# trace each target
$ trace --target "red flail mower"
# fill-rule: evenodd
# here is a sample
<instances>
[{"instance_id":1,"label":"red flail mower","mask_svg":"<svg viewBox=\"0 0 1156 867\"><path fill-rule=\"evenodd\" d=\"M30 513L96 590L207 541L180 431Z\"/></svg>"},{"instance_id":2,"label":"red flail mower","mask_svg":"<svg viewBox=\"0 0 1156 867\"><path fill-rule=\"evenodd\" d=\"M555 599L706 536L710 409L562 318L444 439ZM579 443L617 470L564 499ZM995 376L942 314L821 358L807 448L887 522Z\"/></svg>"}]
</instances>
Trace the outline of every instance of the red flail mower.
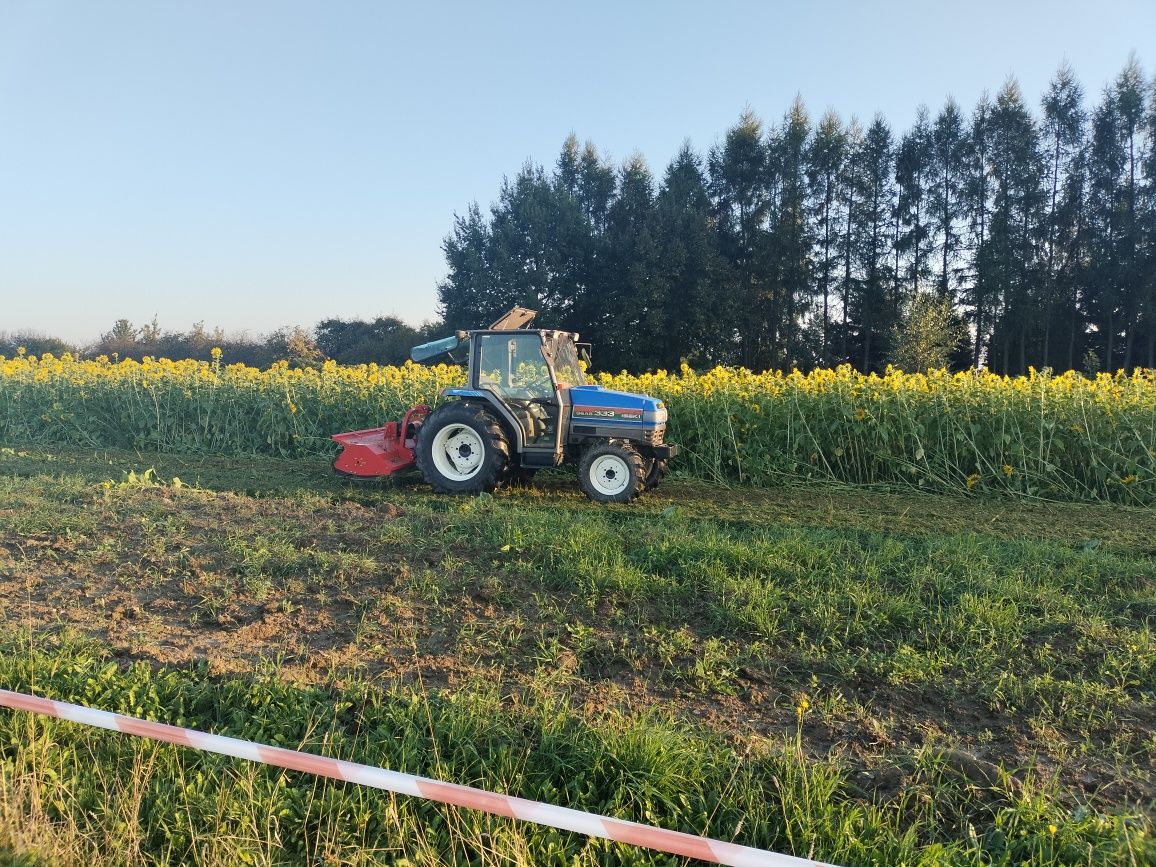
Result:
<instances>
[{"instance_id":1,"label":"red flail mower","mask_svg":"<svg viewBox=\"0 0 1156 867\"><path fill-rule=\"evenodd\" d=\"M341 445L342 449L333 463L334 470L342 474L355 477L383 477L412 467L416 464L415 451L418 432L422 423L431 410L428 405L419 405L408 410L401 422L389 422L383 427L333 435L332 439Z\"/></svg>"}]
</instances>

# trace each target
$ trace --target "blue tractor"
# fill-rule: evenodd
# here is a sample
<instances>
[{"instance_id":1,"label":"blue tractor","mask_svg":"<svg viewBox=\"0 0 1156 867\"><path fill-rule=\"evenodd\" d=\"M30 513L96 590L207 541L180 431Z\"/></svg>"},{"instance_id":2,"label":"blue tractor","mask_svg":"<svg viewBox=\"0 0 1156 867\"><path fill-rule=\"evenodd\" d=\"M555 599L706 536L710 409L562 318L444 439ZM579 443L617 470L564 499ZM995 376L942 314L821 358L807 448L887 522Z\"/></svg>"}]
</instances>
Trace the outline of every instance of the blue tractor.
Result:
<instances>
[{"instance_id":1,"label":"blue tractor","mask_svg":"<svg viewBox=\"0 0 1156 867\"><path fill-rule=\"evenodd\" d=\"M661 400L587 384L579 357L586 354L574 332L526 329L536 313L516 307L487 329L465 332L413 348L410 356L420 363L463 348L468 355L467 385L443 390L445 401L435 409L414 406L399 424L333 436L343 447L333 466L338 472L359 477L385 476L415 465L434 490L444 493L476 493L527 481L540 469L576 464L581 489L591 500L607 503L625 503L658 486L679 447L664 440L668 412Z\"/></svg>"}]
</instances>

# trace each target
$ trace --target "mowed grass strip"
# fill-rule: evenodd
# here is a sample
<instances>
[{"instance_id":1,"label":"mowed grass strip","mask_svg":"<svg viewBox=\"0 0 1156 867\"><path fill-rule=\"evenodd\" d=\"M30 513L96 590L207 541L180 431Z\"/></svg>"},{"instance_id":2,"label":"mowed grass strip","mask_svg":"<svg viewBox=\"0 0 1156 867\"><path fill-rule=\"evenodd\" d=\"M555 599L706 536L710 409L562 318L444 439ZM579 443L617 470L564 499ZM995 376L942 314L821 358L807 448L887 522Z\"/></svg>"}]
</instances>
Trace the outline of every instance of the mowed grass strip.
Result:
<instances>
[{"instance_id":1,"label":"mowed grass strip","mask_svg":"<svg viewBox=\"0 0 1156 867\"><path fill-rule=\"evenodd\" d=\"M630 791L669 786L656 803L626 817L689 830L703 816L748 817L738 831L696 830L846 863L1143 863L1152 850L1154 515L1109 507L1057 507L817 489L735 493L675 483L636 508L607 509L587 503L564 476L490 498L438 498L417 487L349 486L312 464L13 449L0 458L0 618L48 683L79 665L100 666L114 687L72 697L104 706L133 678L188 677L187 689L218 690L230 682L338 704L351 688L365 701L441 702L508 733L510 753L546 765L541 777L560 790L583 762L534 732L525 720L544 713L607 750L616 737L662 745L626 783ZM459 817L446 837L420 838L410 824L358 845L381 859L495 860L559 864L572 857L666 863L648 856L588 850L567 837L556 854L532 832L503 831ZM477 765L445 766L456 781L507 786L499 747L474 737ZM69 840L112 834L114 810L82 821L66 809L58 816ZM272 836L346 845L289 815ZM704 782L693 809L677 805L687 771ZM31 742L15 735L7 754L14 763ZM422 731L435 738L445 722L425 714ZM244 714L206 717L240 727ZM693 762L666 742L690 744ZM173 845L161 833L146 851ZM250 852L272 844L249 835ZM603 800L566 802L597 810ZM75 773L94 777L91 761Z\"/></svg>"}]
</instances>

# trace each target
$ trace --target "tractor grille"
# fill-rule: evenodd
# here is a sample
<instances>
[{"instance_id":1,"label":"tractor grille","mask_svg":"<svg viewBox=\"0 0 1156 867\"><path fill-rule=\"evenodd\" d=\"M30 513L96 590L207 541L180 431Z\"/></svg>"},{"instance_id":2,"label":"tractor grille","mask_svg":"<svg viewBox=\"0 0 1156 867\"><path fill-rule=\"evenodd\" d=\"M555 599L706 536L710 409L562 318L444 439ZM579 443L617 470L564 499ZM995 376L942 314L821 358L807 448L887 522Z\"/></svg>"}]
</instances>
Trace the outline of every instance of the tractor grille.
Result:
<instances>
[{"instance_id":1,"label":"tractor grille","mask_svg":"<svg viewBox=\"0 0 1156 867\"><path fill-rule=\"evenodd\" d=\"M664 441L665 429L666 425L664 423L658 425L651 430L644 432L642 441L649 445L661 445Z\"/></svg>"}]
</instances>

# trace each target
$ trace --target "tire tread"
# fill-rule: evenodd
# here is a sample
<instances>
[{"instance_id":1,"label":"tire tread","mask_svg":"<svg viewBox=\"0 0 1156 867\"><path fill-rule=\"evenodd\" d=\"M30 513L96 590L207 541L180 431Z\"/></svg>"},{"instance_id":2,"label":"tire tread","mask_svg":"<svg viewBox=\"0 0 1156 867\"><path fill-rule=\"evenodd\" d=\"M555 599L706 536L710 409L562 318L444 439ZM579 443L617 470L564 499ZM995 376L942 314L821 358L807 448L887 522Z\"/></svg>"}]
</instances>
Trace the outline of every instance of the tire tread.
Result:
<instances>
[{"instance_id":1,"label":"tire tread","mask_svg":"<svg viewBox=\"0 0 1156 867\"><path fill-rule=\"evenodd\" d=\"M426 482L439 494L461 494L493 491L502 481L509 458L509 445L501 425L483 406L460 401L442 405L433 411L422 424L415 449L416 464ZM456 482L445 478L437 469L432 459L432 441L437 432L448 424L464 424L470 426L485 440L487 448L483 466L475 476L464 482Z\"/></svg>"},{"instance_id":2,"label":"tire tread","mask_svg":"<svg viewBox=\"0 0 1156 867\"><path fill-rule=\"evenodd\" d=\"M578 474L580 487L585 495L592 500L603 503L628 503L635 499L645 491L645 464L641 454L628 442L617 440L611 440L595 444L587 448L580 461ZM614 495L603 494L588 480L592 463L599 456L612 453L619 455L627 461L631 469L632 481L621 493Z\"/></svg>"}]
</instances>

